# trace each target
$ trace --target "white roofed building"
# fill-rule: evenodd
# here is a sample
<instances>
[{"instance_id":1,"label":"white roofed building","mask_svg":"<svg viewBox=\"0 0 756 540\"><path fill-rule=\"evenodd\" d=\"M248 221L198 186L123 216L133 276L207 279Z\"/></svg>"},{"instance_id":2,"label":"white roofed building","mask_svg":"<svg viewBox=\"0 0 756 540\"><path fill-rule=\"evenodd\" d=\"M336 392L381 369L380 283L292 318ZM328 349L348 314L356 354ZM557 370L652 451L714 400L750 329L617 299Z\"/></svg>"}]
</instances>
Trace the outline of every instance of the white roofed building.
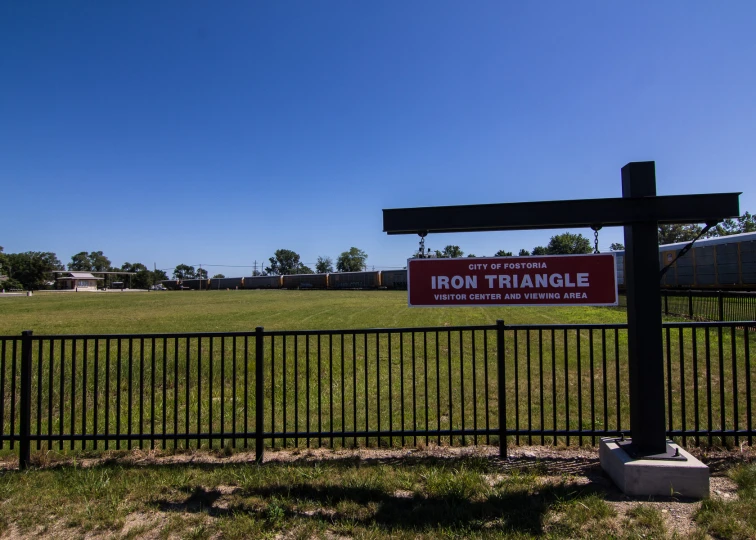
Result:
<instances>
[{"instance_id":1,"label":"white roofed building","mask_svg":"<svg viewBox=\"0 0 756 540\"><path fill-rule=\"evenodd\" d=\"M73 271L69 272L65 272L61 277L56 278L57 287L56 288L65 290L88 291L96 291L98 288L98 281L104 281L104 277L95 277L91 272L82 272Z\"/></svg>"}]
</instances>

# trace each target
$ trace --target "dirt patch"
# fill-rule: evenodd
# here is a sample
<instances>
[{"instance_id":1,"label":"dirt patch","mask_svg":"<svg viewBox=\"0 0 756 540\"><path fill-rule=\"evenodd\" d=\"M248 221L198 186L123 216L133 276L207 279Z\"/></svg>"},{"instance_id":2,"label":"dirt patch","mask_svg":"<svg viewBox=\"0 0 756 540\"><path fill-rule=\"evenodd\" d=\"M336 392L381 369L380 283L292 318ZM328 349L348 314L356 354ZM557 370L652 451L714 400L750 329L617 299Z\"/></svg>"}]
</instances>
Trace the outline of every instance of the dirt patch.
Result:
<instances>
[{"instance_id":1,"label":"dirt patch","mask_svg":"<svg viewBox=\"0 0 756 540\"><path fill-rule=\"evenodd\" d=\"M136 512L130 514L125 518L123 527L121 529L120 534L124 536L133 535L143 539L160 538L160 531L162 524L166 521L166 517L161 513L152 513Z\"/></svg>"}]
</instances>

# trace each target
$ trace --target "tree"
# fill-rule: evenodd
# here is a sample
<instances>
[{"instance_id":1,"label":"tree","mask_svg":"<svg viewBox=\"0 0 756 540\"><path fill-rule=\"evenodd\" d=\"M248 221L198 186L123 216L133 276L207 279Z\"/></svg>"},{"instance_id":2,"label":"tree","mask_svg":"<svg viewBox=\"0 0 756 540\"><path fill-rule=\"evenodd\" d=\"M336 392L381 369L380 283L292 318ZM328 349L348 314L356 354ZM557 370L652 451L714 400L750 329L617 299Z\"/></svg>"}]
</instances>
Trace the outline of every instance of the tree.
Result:
<instances>
[{"instance_id":1,"label":"tree","mask_svg":"<svg viewBox=\"0 0 756 540\"><path fill-rule=\"evenodd\" d=\"M68 270L73 271L92 271L92 264L89 258L89 252L80 252L71 257L71 262L67 266Z\"/></svg>"},{"instance_id":2,"label":"tree","mask_svg":"<svg viewBox=\"0 0 756 540\"><path fill-rule=\"evenodd\" d=\"M523 248L519 250L518 256L528 256L531 254L530 251L527 250Z\"/></svg>"},{"instance_id":3,"label":"tree","mask_svg":"<svg viewBox=\"0 0 756 540\"><path fill-rule=\"evenodd\" d=\"M318 257L316 265L316 273L329 273L334 271L332 259L329 257Z\"/></svg>"},{"instance_id":4,"label":"tree","mask_svg":"<svg viewBox=\"0 0 756 540\"><path fill-rule=\"evenodd\" d=\"M91 253L87 252L80 252L71 257L71 261L68 265L68 270L75 271L104 272L111 270L111 261L104 255L102 251L96 251Z\"/></svg>"},{"instance_id":5,"label":"tree","mask_svg":"<svg viewBox=\"0 0 756 540\"><path fill-rule=\"evenodd\" d=\"M536 246L532 251L532 255L545 255L549 254L547 248L546 248L542 246Z\"/></svg>"},{"instance_id":6,"label":"tree","mask_svg":"<svg viewBox=\"0 0 756 540\"><path fill-rule=\"evenodd\" d=\"M469 258L474 258L478 256L472 253L471 253L466 256Z\"/></svg>"},{"instance_id":7,"label":"tree","mask_svg":"<svg viewBox=\"0 0 756 540\"><path fill-rule=\"evenodd\" d=\"M695 239L701 232L704 227L700 224L660 224L658 227L658 241L660 245L682 242L689 242ZM752 232L756 232L756 217L747 211L736 219L726 219L708 231L705 235L707 237L719 237L742 233Z\"/></svg>"},{"instance_id":8,"label":"tree","mask_svg":"<svg viewBox=\"0 0 756 540\"><path fill-rule=\"evenodd\" d=\"M147 289L152 284L153 280L152 274L143 263L134 263L124 262L120 269L114 269L114 271L130 272L134 272L135 274L119 278L119 281L122 280L132 288L137 289Z\"/></svg>"},{"instance_id":9,"label":"tree","mask_svg":"<svg viewBox=\"0 0 756 540\"><path fill-rule=\"evenodd\" d=\"M136 263L124 262L120 268L115 268L114 271L127 272L136 272L141 269L146 270L146 266L141 263Z\"/></svg>"},{"instance_id":10,"label":"tree","mask_svg":"<svg viewBox=\"0 0 756 540\"><path fill-rule=\"evenodd\" d=\"M673 243L690 241L697 237L703 228L697 224L660 224L658 227L658 241L660 245Z\"/></svg>"},{"instance_id":11,"label":"tree","mask_svg":"<svg viewBox=\"0 0 756 540\"><path fill-rule=\"evenodd\" d=\"M437 252L437 256L442 257L454 258L458 258L463 257L464 253L459 246L455 245L446 245L441 253Z\"/></svg>"},{"instance_id":12,"label":"tree","mask_svg":"<svg viewBox=\"0 0 756 540\"><path fill-rule=\"evenodd\" d=\"M3 247L0 245L0 289L22 289L23 285L16 280L8 276L12 270L9 264L7 255L3 251Z\"/></svg>"},{"instance_id":13,"label":"tree","mask_svg":"<svg viewBox=\"0 0 756 540\"><path fill-rule=\"evenodd\" d=\"M213 275L213 279L222 279L226 277L224 274L221 273Z\"/></svg>"},{"instance_id":14,"label":"tree","mask_svg":"<svg viewBox=\"0 0 756 540\"><path fill-rule=\"evenodd\" d=\"M166 281L169 279L168 276L165 271L164 271L160 269L157 269L152 272L153 283L156 283L162 281Z\"/></svg>"},{"instance_id":15,"label":"tree","mask_svg":"<svg viewBox=\"0 0 756 540\"><path fill-rule=\"evenodd\" d=\"M498 250L494 255L496 257L509 257L513 256L513 253L509 251L502 250Z\"/></svg>"},{"instance_id":16,"label":"tree","mask_svg":"<svg viewBox=\"0 0 756 540\"><path fill-rule=\"evenodd\" d=\"M181 280L186 279L192 279L196 277L195 271L195 267L183 264L180 264L175 267L173 274L173 278Z\"/></svg>"},{"instance_id":17,"label":"tree","mask_svg":"<svg viewBox=\"0 0 756 540\"><path fill-rule=\"evenodd\" d=\"M296 273L301 274L312 274L314 273L312 269L307 266L303 264L300 264L298 268Z\"/></svg>"},{"instance_id":18,"label":"tree","mask_svg":"<svg viewBox=\"0 0 756 540\"><path fill-rule=\"evenodd\" d=\"M610 246L610 251L623 251L625 248L624 244L620 243L612 243Z\"/></svg>"},{"instance_id":19,"label":"tree","mask_svg":"<svg viewBox=\"0 0 756 540\"><path fill-rule=\"evenodd\" d=\"M200 268L196 271L195 277L198 279L208 279L208 271L204 269Z\"/></svg>"},{"instance_id":20,"label":"tree","mask_svg":"<svg viewBox=\"0 0 756 540\"><path fill-rule=\"evenodd\" d=\"M336 267L338 272L350 272L361 271L365 265L366 260L368 256L365 252L355 247L351 247L349 251L344 252L338 257Z\"/></svg>"},{"instance_id":21,"label":"tree","mask_svg":"<svg viewBox=\"0 0 756 540\"><path fill-rule=\"evenodd\" d=\"M553 236L550 240L546 248L547 254L551 255L568 254L580 254L591 253L592 249L589 240L580 234L574 234L566 232L565 233Z\"/></svg>"},{"instance_id":22,"label":"tree","mask_svg":"<svg viewBox=\"0 0 756 540\"><path fill-rule=\"evenodd\" d=\"M727 219L717 225L707 233L706 237L719 237L743 233L756 232L756 216L752 215L747 210L743 215L737 218L737 221L732 219Z\"/></svg>"},{"instance_id":23,"label":"tree","mask_svg":"<svg viewBox=\"0 0 756 540\"><path fill-rule=\"evenodd\" d=\"M53 270L61 270L64 268L54 252L23 252L25 253L7 254L6 261L9 271L9 277L19 283L27 290L38 290L48 285L48 283L54 280Z\"/></svg>"},{"instance_id":24,"label":"tree","mask_svg":"<svg viewBox=\"0 0 756 540\"><path fill-rule=\"evenodd\" d=\"M270 275L290 275L298 272L300 265L300 256L296 252L285 249L280 249L275 252L275 257L269 258L270 266L265 269L266 273Z\"/></svg>"},{"instance_id":25,"label":"tree","mask_svg":"<svg viewBox=\"0 0 756 540\"><path fill-rule=\"evenodd\" d=\"M89 254L89 259L91 266L91 270L95 272L105 272L111 270L111 261L104 255L102 251L97 251Z\"/></svg>"}]
</instances>

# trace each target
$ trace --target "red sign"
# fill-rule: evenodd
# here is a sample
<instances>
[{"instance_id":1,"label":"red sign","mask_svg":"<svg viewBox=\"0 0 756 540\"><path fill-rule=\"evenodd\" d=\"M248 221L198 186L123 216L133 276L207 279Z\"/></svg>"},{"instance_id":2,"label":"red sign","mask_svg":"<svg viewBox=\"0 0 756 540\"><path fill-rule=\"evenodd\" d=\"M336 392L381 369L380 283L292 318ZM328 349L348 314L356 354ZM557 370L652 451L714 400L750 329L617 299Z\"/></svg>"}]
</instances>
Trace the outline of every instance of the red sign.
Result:
<instances>
[{"instance_id":1,"label":"red sign","mask_svg":"<svg viewBox=\"0 0 756 540\"><path fill-rule=\"evenodd\" d=\"M423 259L408 259L408 297L410 306L493 306L516 305L533 306L556 305L580 305L609 306L618 304L615 257L613 253L605 254L481 258Z\"/></svg>"}]
</instances>

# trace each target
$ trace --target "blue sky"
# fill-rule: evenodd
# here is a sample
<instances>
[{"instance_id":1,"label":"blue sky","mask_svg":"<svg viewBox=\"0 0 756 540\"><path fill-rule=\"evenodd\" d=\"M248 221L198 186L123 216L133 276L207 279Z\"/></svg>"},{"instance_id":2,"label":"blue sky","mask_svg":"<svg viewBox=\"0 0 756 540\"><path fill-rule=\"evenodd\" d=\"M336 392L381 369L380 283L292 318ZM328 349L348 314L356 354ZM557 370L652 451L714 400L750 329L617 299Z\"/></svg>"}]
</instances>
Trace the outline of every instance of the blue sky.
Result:
<instances>
[{"instance_id":1,"label":"blue sky","mask_svg":"<svg viewBox=\"0 0 756 540\"><path fill-rule=\"evenodd\" d=\"M116 266L126 261L169 269L180 263L253 267L282 247L299 252L305 264L358 246L369 254L368 265L378 268L402 266L419 244L415 236L388 236L382 232L382 208L620 196L620 168L629 161L656 160L659 194L742 191L741 209L756 212L756 41L753 34L756 2L726 2L334 2L28 2L8 0L0 4L0 243L7 251L54 251L65 264L76 252L102 250ZM426 245L439 249L450 243L478 256L546 244L555 231L430 235ZM622 238L621 228L601 231L602 250ZM210 272L248 276L248 269L219 267Z\"/></svg>"}]
</instances>

